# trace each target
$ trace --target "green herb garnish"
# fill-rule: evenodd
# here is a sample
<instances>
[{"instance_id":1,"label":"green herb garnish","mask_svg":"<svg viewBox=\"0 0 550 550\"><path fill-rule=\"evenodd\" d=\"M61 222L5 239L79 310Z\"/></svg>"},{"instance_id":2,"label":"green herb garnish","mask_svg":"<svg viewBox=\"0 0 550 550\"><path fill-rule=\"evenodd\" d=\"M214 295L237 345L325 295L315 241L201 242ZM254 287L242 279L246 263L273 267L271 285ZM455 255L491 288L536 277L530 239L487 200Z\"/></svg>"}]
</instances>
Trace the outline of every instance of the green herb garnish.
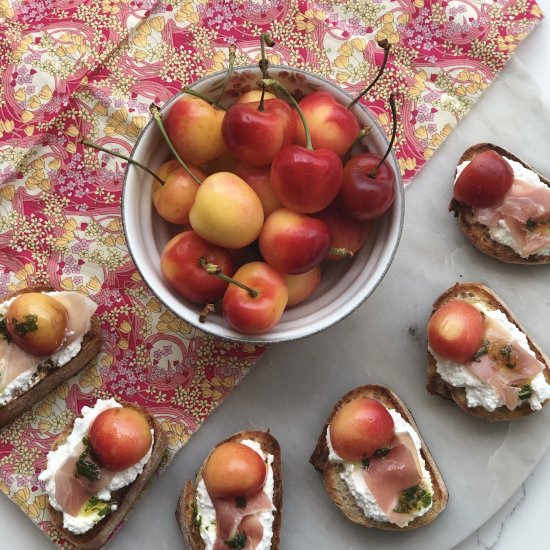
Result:
<instances>
[{"instance_id":1,"label":"green herb garnish","mask_svg":"<svg viewBox=\"0 0 550 550\"><path fill-rule=\"evenodd\" d=\"M83 443L85 447L80 455L78 460L76 464L76 469L75 478L81 476L86 478L93 483L101 478L101 473L98 466L93 462L86 459L90 453L90 444L88 438L84 437L83 439Z\"/></svg>"},{"instance_id":2,"label":"green herb garnish","mask_svg":"<svg viewBox=\"0 0 550 550\"><path fill-rule=\"evenodd\" d=\"M506 345L499 350L499 354L506 360L505 364L506 368L512 369L516 366L515 362L511 362L512 347L511 343Z\"/></svg>"},{"instance_id":3,"label":"green herb garnish","mask_svg":"<svg viewBox=\"0 0 550 550\"><path fill-rule=\"evenodd\" d=\"M13 317L12 323L14 331L23 336L37 331L38 329L37 320L37 316L33 314L26 314L23 321L19 321Z\"/></svg>"},{"instance_id":4,"label":"green herb garnish","mask_svg":"<svg viewBox=\"0 0 550 550\"><path fill-rule=\"evenodd\" d=\"M3 315L0 319L0 337L4 338L8 343L11 342L11 336L8 332L6 319Z\"/></svg>"},{"instance_id":5,"label":"green herb garnish","mask_svg":"<svg viewBox=\"0 0 550 550\"><path fill-rule=\"evenodd\" d=\"M233 538L223 541L230 549L235 550L239 550L245 547L247 540L247 536L245 532L241 532L236 534Z\"/></svg>"},{"instance_id":6,"label":"green herb garnish","mask_svg":"<svg viewBox=\"0 0 550 550\"><path fill-rule=\"evenodd\" d=\"M361 465L362 469L367 470L370 465L370 459L366 457L361 461Z\"/></svg>"},{"instance_id":7,"label":"green herb garnish","mask_svg":"<svg viewBox=\"0 0 550 550\"><path fill-rule=\"evenodd\" d=\"M410 513L416 510L420 510L429 506L432 501L432 497L431 493L427 492L425 488L419 485L415 485L406 489L403 491L398 503L393 511L397 513Z\"/></svg>"},{"instance_id":8,"label":"green herb garnish","mask_svg":"<svg viewBox=\"0 0 550 550\"><path fill-rule=\"evenodd\" d=\"M489 342L487 339L483 339L482 342L482 346L474 355L472 359L472 361L477 362L479 362L480 357L481 357L486 354L488 354L489 348Z\"/></svg>"},{"instance_id":9,"label":"green herb garnish","mask_svg":"<svg viewBox=\"0 0 550 550\"><path fill-rule=\"evenodd\" d=\"M92 496L87 502L84 508L85 512L97 512L100 518L102 518L111 511L111 507L110 503L103 501L99 499L95 496Z\"/></svg>"},{"instance_id":10,"label":"green herb garnish","mask_svg":"<svg viewBox=\"0 0 550 550\"><path fill-rule=\"evenodd\" d=\"M239 508L246 508L247 504L247 500L245 496L238 496L240 497L236 497L236 507Z\"/></svg>"},{"instance_id":11,"label":"green herb garnish","mask_svg":"<svg viewBox=\"0 0 550 550\"><path fill-rule=\"evenodd\" d=\"M531 232L535 230L537 226L537 222L531 219L528 219L526 223L526 229Z\"/></svg>"},{"instance_id":12,"label":"green herb garnish","mask_svg":"<svg viewBox=\"0 0 550 550\"><path fill-rule=\"evenodd\" d=\"M520 400L524 400L528 399L532 396L533 390L530 384L525 384L521 389L518 395L518 396Z\"/></svg>"},{"instance_id":13,"label":"green herb garnish","mask_svg":"<svg viewBox=\"0 0 550 550\"><path fill-rule=\"evenodd\" d=\"M202 516L198 514L198 509L197 505L194 501L191 506L192 510L192 521L193 527L199 530L202 524Z\"/></svg>"},{"instance_id":14,"label":"green herb garnish","mask_svg":"<svg viewBox=\"0 0 550 550\"><path fill-rule=\"evenodd\" d=\"M385 456L388 455L391 449L387 447L383 447L379 449L374 453L374 456L380 458Z\"/></svg>"}]
</instances>

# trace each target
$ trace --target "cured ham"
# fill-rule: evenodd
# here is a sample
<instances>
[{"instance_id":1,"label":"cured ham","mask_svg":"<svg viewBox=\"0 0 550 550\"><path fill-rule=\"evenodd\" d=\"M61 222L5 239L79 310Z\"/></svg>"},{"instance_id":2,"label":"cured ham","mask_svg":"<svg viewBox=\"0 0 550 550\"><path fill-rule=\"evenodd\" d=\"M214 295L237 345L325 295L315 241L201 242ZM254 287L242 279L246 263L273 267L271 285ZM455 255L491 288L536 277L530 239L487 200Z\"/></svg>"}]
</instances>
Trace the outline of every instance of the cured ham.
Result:
<instances>
[{"instance_id":1,"label":"cured ham","mask_svg":"<svg viewBox=\"0 0 550 550\"><path fill-rule=\"evenodd\" d=\"M217 540L213 550L225 550L228 548L224 541L231 539L238 533L245 532L247 536L247 546L244 548L255 548L262 538L263 534L263 527L257 516L258 513L264 511L271 511L275 509L268 495L263 490L254 495L246 497L246 501L244 506L239 506L240 502L234 498L212 498L212 500L216 515L217 531Z\"/></svg>"},{"instance_id":2,"label":"cured ham","mask_svg":"<svg viewBox=\"0 0 550 550\"><path fill-rule=\"evenodd\" d=\"M378 457L374 456L369 459L369 466L364 471L365 482L376 501L387 517L389 521L401 527L405 526L415 517L410 513L395 512L395 510L404 490L419 485L423 479L418 457L418 453L411 436L406 432L396 433L390 445L389 453L384 456Z\"/></svg>"},{"instance_id":3,"label":"cured ham","mask_svg":"<svg viewBox=\"0 0 550 550\"><path fill-rule=\"evenodd\" d=\"M489 227L495 227L499 221L503 221L510 232L522 255L527 256L550 245L550 236L539 232L530 230L527 226L528 222L545 222L550 219L550 187L537 187L516 178L513 185L503 198L497 204L484 208L478 208L474 210L473 220Z\"/></svg>"},{"instance_id":4,"label":"cured ham","mask_svg":"<svg viewBox=\"0 0 550 550\"><path fill-rule=\"evenodd\" d=\"M63 304L68 312L68 321L67 334L61 350L86 333L89 329L90 320L98 305L94 301L83 295L75 292L60 292L52 296ZM23 373L36 368L49 357L35 356L22 349L13 342L9 342L5 339L0 338L0 392L11 382Z\"/></svg>"},{"instance_id":5,"label":"cured ham","mask_svg":"<svg viewBox=\"0 0 550 550\"><path fill-rule=\"evenodd\" d=\"M486 383L490 384L501 398L508 409L513 410L519 405L519 395L522 386L528 383L534 376L543 371L544 366L527 350L514 341L511 334L499 323L491 319L486 319L485 339L487 343L487 352L477 359L467 364L468 368Z\"/></svg>"},{"instance_id":6,"label":"cured ham","mask_svg":"<svg viewBox=\"0 0 550 550\"><path fill-rule=\"evenodd\" d=\"M79 337L86 333L89 329L90 320L97 308L97 304L92 300L81 293L75 292L62 291L55 294L54 298L61 302L65 307L69 314L66 339L63 345L65 346L70 344Z\"/></svg>"},{"instance_id":7,"label":"cured ham","mask_svg":"<svg viewBox=\"0 0 550 550\"><path fill-rule=\"evenodd\" d=\"M101 490L106 488L115 473L108 470L97 466L101 475L98 480L93 482L86 478L77 474L76 464L84 448L84 444L79 444L74 451L75 454L68 458L62 466L57 471L55 475L55 498L57 502L63 510L63 512L72 516L77 516L87 502ZM85 460L91 460L89 456Z\"/></svg>"}]
</instances>

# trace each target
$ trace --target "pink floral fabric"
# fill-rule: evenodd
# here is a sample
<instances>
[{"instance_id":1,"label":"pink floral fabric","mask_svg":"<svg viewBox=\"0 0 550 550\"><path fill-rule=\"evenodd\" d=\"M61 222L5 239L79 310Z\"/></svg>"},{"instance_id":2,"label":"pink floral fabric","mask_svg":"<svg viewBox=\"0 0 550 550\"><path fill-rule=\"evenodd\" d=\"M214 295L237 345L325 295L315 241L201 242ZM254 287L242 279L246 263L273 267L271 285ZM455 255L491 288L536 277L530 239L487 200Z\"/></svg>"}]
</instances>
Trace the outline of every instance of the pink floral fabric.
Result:
<instances>
[{"instance_id":1,"label":"pink floral fabric","mask_svg":"<svg viewBox=\"0 0 550 550\"><path fill-rule=\"evenodd\" d=\"M237 45L237 65L248 64L259 60L259 32L270 31L277 45L268 52L270 63L301 67L338 83L350 93L358 93L375 74L384 54L377 41L385 39L392 45L387 71L365 101L388 133L392 125L386 101L392 91L398 95L399 123L396 151L406 184L410 181L489 85L521 42L543 16L533 0L347 0L321 1L285 0L95 0L0 0L0 295L39 283L86 293L98 303L104 341L101 353L86 369L0 432L0 487L61 549L70 547L51 524L43 485L37 479L49 448L58 433L86 405L98 397L115 396L144 405L160 418L171 439L167 462L261 356L262 347L231 344L208 337L169 312L143 283L128 254L119 212L125 162L81 147L80 137L129 152L149 117L149 103L161 104L195 80L226 67L229 44Z\"/></svg>"}]
</instances>

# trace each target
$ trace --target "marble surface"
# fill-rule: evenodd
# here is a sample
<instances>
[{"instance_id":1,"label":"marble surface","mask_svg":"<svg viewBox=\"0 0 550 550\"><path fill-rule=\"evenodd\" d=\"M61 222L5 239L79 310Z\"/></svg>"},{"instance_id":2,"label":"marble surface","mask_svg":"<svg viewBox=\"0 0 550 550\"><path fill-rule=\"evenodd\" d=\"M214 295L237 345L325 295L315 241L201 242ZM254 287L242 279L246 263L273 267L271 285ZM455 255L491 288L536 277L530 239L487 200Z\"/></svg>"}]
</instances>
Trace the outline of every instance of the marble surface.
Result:
<instances>
[{"instance_id":1,"label":"marble surface","mask_svg":"<svg viewBox=\"0 0 550 550\"><path fill-rule=\"evenodd\" d=\"M434 297L457 280L479 280L489 283L506 301L543 349L550 350L548 277L549 267L507 266L480 254L467 243L446 210L455 162L466 147L481 140L497 142L549 175L548 134L550 110L545 91L550 85L547 63L550 53L550 20L545 20L520 49L512 62L446 142L407 191L405 228L399 251L389 273L370 299L356 312L334 328L303 341L274 346L150 488L110 546L114 550L155 548L159 550L184 547L173 513L183 481L191 477L211 447L222 438L240 429L269 427L282 444L285 497L282 548L361 549L367 544L382 548L460 549L495 548L500 550L538 542L544 527L541 514L546 508L545 487L550 487L550 454L545 454L550 442L550 409L515 423L491 425L470 417L448 402L428 395L424 389L425 325ZM342 394L358 384L378 382L394 388L408 404L448 484L451 497L446 511L432 525L412 533L381 533L350 524L330 501L308 459L327 412ZM0 498L0 529L4 534L1 546L18 550L51 548L51 544L9 500ZM550 0L540 0L542 10L550 14Z\"/></svg>"}]
</instances>

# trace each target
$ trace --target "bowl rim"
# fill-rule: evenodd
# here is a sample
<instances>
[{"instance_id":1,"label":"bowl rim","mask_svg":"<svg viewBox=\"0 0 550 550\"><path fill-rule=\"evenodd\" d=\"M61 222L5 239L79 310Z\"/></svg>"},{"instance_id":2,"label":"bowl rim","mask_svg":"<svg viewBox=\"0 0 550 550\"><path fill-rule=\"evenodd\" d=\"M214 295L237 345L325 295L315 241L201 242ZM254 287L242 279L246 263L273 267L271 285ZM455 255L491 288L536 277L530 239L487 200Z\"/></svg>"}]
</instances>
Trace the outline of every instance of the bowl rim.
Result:
<instances>
[{"instance_id":1,"label":"bowl rim","mask_svg":"<svg viewBox=\"0 0 550 550\"><path fill-rule=\"evenodd\" d=\"M392 247L383 270L378 275L377 279L359 301L352 298L354 304L336 317L331 316L330 322L324 323L309 330L300 329L299 333L295 335L275 334L269 332L256 335L240 333L230 327L226 327L227 334L222 334L197 321L195 322L183 317L152 289L136 261L135 252L131 247L125 215L127 200L128 178L132 165L129 161L125 169L121 197L121 217L127 248L133 263L142 280L153 295L172 313L177 317L182 319L194 328L212 336L236 343L266 345L300 340L324 331L337 324L357 310L372 294L380 284L386 275L397 253L403 230L405 214L405 188L394 148L389 153L393 165L396 179L396 195L392 208L398 207L398 218L399 222ZM324 77L302 69L283 65L269 65L268 70L286 71L299 73L307 77L312 78L348 97L350 101L355 98L342 88ZM369 120L376 128L385 141L389 143L385 131L369 108L360 101L355 104L356 108L364 111ZM221 70L198 79L187 87L191 88L219 78L226 75L227 70ZM136 140L129 156L132 160L142 140L151 126L156 124L152 117L142 130ZM183 90L173 96L159 108L161 115L173 103L187 93ZM248 64L234 67L234 72L249 70L260 71L259 65Z\"/></svg>"}]
</instances>

